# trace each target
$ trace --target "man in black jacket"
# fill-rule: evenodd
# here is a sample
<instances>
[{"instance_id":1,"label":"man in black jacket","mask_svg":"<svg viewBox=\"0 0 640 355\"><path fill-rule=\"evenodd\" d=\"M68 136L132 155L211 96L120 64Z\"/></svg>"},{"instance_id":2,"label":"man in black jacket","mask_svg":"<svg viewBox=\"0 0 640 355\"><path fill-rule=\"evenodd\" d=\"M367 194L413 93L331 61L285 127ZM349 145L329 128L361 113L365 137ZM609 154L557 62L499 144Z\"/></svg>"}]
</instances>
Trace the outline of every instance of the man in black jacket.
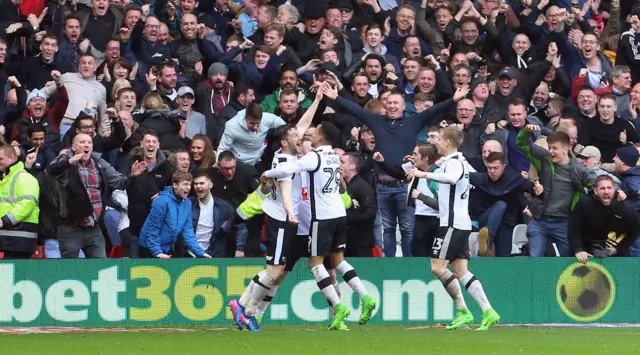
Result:
<instances>
[{"instance_id":1,"label":"man in black jacket","mask_svg":"<svg viewBox=\"0 0 640 355\"><path fill-rule=\"evenodd\" d=\"M133 156L132 163L145 162L147 169L139 176L131 180L131 183L127 190L128 202L128 215L130 220L129 231L132 236L138 236L147 216L148 216L151 209L151 204L156 195L166 187L172 185L172 176L175 171L175 169L166 158L163 152L159 150L160 144L158 135L154 130L148 129L142 133L142 139L140 143L141 150L139 154Z\"/></svg>"},{"instance_id":2,"label":"man in black jacket","mask_svg":"<svg viewBox=\"0 0 640 355\"><path fill-rule=\"evenodd\" d=\"M589 257L626 256L629 247L633 245L640 232L640 220L633 206L627 201L618 202L616 198L616 186L612 178L608 175L601 175L596 179L594 193L583 197L576 205L569 217L568 226L568 234L571 247L579 262L586 264Z\"/></svg>"},{"instance_id":3,"label":"man in black jacket","mask_svg":"<svg viewBox=\"0 0 640 355\"><path fill-rule=\"evenodd\" d=\"M104 213L105 204L114 189L126 189L130 181L129 177L123 175L117 171L97 154L93 154L93 141L91 135L84 133L79 133L74 137L72 148L65 154L60 155L53 163L46 168L47 181L54 183L53 193L47 196L56 208L56 215L57 234L62 258L78 258L80 248L88 258L106 258L105 240L100 227L100 220ZM134 164L131 169L131 177L140 176L146 168L146 163L140 162ZM65 190L66 194L58 191ZM47 191L52 190L49 185Z\"/></svg>"},{"instance_id":4,"label":"man in black jacket","mask_svg":"<svg viewBox=\"0 0 640 355\"><path fill-rule=\"evenodd\" d=\"M238 161L232 152L227 151L219 153L217 167L212 169L211 176L212 174L213 187L212 192L215 197L220 198L230 203L234 210L246 199L248 195L255 191L260 184L258 173L254 167ZM235 250L236 245L235 240L229 240L228 243L229 250L228 255L252 257L257 257L260 253L260 239L262 224L264 217L262 213L245 222L249 233L247 239L244 253Z\"/></svg>"},{"instance_id":5,"label":"man in black jacket","mask_svg":"<svg viewBox=\"0 0 640 355\"><path fill-rule=\"evenodd\" d=\"M376 206L375 195L372 187L362 178L358 174L361 163L361 159L359 155L355 153L345 153L341 158L341 165L343 173L343 177L347 185L347 191L352 199L352 206L347 211L347 244L345 252L345 257L371 257L374 244L373 228L377 210Z\"/></svg>"}]
</instances>

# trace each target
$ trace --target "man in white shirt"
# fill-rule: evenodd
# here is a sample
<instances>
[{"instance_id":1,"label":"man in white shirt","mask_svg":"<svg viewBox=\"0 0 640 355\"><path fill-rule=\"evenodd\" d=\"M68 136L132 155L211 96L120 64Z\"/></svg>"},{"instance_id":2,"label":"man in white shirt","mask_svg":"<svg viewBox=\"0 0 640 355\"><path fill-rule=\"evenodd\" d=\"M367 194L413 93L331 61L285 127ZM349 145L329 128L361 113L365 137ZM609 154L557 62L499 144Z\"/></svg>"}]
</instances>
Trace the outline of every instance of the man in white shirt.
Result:
<instances>
[{"instance_id":1,"label":"man in white shirt","mask_svg":"<svg viewBox=\"0 0 640 355\"><path fill-rule=\"evenodd\" d=\"M231 257L231 255L227 255L227 244L229 239L235 236L233 219L234 215L234 209L226 201L216 198L211 195L211 190L213 186L212 179L206 169L198 169L194 173L193 187L196 193L196 197L190 197L192 204L192 215L196 239L201 248L213 257Z\"/></svg>"}]
</instances>

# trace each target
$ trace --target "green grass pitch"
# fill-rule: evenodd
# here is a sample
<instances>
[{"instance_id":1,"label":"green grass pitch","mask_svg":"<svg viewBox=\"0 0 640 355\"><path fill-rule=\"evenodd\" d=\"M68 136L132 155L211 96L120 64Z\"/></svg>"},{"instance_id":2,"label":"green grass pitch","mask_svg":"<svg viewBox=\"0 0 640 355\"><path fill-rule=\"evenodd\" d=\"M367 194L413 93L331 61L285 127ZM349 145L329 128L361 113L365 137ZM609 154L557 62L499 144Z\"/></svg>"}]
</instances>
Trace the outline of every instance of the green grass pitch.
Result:
<instances>
[{"instance_id":1,"label":"green grass pitch","mask_svg":"<svg viewBox=\"0 0 640 355\"><path fill-rule=\"evenodd\" d=\"M470 330L445 331L441 329L417 329L405 326L353 326L350 332L330 332L321 327L289 326L265 326L262 333L242 332L230 329L197 329L192 332L149 333L141 332L109 333L89 333L0 335L0 355L55 354L73 355L78 354L124 354L128 355L149 354L175 355L182 354L205 354L209 355L244 354L277 355L294 354L312 355L317 354L364 354L369 355L448 354L578 354L582 355L623 354L640 354L640 328L538 328L498 327L485 332L477 332Z\"/></svg>"}]
</instances>

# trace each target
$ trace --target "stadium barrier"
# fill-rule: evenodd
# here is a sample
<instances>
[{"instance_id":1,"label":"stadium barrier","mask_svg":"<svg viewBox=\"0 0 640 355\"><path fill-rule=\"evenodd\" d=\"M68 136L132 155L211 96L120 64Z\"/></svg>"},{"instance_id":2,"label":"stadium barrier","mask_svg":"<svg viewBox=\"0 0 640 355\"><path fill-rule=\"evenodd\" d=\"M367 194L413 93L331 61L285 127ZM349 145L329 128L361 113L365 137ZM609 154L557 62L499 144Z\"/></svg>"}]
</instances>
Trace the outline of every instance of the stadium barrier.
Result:
<instances>
[{"instance_id":1,"label":"stadium barrier","mask_svg":"<svg viewBox=\"0 0 640 355\"><path fill-rule=\"evenodd\" d=\"M114 259L108 260L41 260L0 262L0 326L140 326L231 325L231 315L226 306L231 299L238 298L251 278L264 267L264 259L176 259L172 260ZM481 281L494 308L501 314L503 323L517 324L570 323L640 323L640 294L638 288L640 258L611 258L581 265L572 258L481 258L472 260L472 270ZM440 324L449 322L455 313L453 303L439 281L431 275L428 258L364 258L350 260L362 279L370 295L379 302L371 324ZM263 324L326 324L329 319L328 306L305 264L301 262L280 287L274 300L263 319ZM358 297L343 281L340 285L343 299L354 309L348 321L356 321L360 315ZM478 307L465 292L465 296L478 323L481 315Z\"/></svg>"}]
</instances>

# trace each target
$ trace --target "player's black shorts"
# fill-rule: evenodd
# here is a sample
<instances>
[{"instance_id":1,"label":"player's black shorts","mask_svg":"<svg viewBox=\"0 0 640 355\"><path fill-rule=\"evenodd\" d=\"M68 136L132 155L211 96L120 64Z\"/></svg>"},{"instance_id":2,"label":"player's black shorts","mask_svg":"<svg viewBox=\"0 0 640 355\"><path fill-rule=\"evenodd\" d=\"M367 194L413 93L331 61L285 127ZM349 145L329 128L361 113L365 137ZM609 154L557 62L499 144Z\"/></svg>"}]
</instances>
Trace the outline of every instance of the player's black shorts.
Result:
<instances>
[{"instance_id":1,"label":"player's black shorts","mask_svg":"<svg viewBox=\"0 0 640 355\"><path fill-rule=\"evenodd\" d=\"M286 264L290 252L290 248L293 238L296 238L297 230L297 225L277 220L267 216L266 229L267 265L282 265Z\"/></svg>"},{"instance_id":2,"label":"player's black shorts","mask_svg":"<svg viewBox=\"0 0 640 355\"><path fill-rule=\"evenodd\" d=\"M310 229L311 233L310 240L310 256L324 256L328 255L332 252L344 252L346 245L346 217L337 218L326 220L312 221Z\"/></svg>"},{"instance_id":3,"label":"player's black shorts","mask_svg":"<svg viewBox=\"0 0 640 355\"><path fill-rule=\"evenodd\" d=\"M304 258L308 258L310 254L310 236L305 236L297 235L293 240L290 245L289 254L285 268L285 271L289 272L293 271L296 264L299 260ZM324 265L327 270L333 269L330 256L325 256L324 261Z\"/></svg>"},{"instance_id":4,"label":"player's black shorts","mask_svg":"<svg viewBox=\"0 0 640 355\"><path fill-rule=\"evenodd\" d=\"M469 242L470 230L461 230L451 227L439 227L438 234L434 240L432 248L432 258L442 259L444 260L453 261L457 259L469 259L470 255Z\"/></svg>"}]
</instances>

